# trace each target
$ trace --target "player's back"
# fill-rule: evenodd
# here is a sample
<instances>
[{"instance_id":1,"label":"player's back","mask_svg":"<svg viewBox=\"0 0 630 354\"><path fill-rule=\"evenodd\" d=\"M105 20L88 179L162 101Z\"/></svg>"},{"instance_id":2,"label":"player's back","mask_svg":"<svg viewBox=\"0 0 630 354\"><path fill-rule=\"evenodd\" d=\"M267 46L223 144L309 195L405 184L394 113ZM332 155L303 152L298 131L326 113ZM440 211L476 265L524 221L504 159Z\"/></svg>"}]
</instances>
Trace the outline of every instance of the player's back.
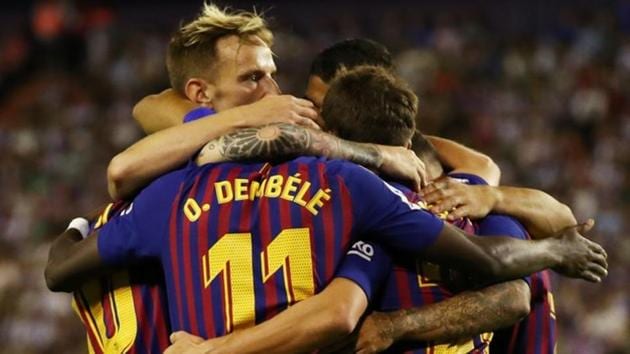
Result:
<instances>
[{"instance_id":1,"label":"player's back","mask_svg":"<svg viewBox=\"0 0 630 354\"><path fill-rule=\"evenodd\" d=\"M226 163L199 167L190 172L182 186L170 216L169 253L163 256L174 330L183 329L207 337L220 336L240 327L259 323L284 309L290 304L308 297L319 291L333 277L337 264L350 244L353 219L351 196L346 186L342 171L347 162L310 158L299 158L279 165Z\"/></svg>"},{"instance_id":2,"label":"player's back","mask_svg":"<svg viewBox=\"0 0 630 354\"><path fill-rule=\"evenodd\" d=\"M377 310L385 312L431 305L452 297L455 293L462 290L457 282L450 278L454 273L449 270L432 263L426 262L419 258L409 257L398 257L393 260L394 262L391 273L386 282L380 300L375 306ZM492 339L492 333L484 333L463 339L455 343L438 344L431 342L402 342L396 343L385 352L392 353L414 353L418 354L433 353L487 353L489 344ZM477 227L469 218L463 218L450 223L470 234L477 234ZM460 174L453 174L449 177L458 179L465 178L461 183L480 184L486 183L477 176ZM405 193L408 199L424 208L428 208L425 202L414 193ZM448 213L442 213L439 217L445 219Z\"/></svg>"},{"instance_id":3,"label":"player's back","mask_svg":"<svg viewBox=\"0 0 630 354\"><path fill-rule=\"evenodd\" d=\"M310 296L322 288L333 277L335 269L354 235L365 235L400 252L421 253L437 239L443 227L443 222L408 201L403 194L365 169L348 162L303 157L278 165L229 163L189 168L160 177L134 199L133 210L113 223L108 223L98 234L98 250L103 263L110 266L155 260L160 261L164 271L173 330L185 330L203 337L215 337L268 318L291 303Z\"/></svg>"}]
</instances>

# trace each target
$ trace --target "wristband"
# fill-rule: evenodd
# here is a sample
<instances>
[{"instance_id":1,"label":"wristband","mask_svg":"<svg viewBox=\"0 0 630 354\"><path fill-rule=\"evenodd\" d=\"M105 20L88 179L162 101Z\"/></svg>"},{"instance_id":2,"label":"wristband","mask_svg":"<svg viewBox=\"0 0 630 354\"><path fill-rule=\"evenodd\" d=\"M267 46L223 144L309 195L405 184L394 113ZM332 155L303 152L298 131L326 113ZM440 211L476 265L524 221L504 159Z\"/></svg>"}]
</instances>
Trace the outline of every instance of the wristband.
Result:
<instances>
[{"instance_id":1,"label":"wristband","mask_svg":"<svg viewBox=\"0 0 630 354\"><path fill-rule=\"evenodd\" d=\"M85 238L89 233L89 224L88 220L82 217L77 217L72 220L69 224L66 230L70 229L74 229L76 230L81 234L82 238Z\"/></svg>"}]
</instances>

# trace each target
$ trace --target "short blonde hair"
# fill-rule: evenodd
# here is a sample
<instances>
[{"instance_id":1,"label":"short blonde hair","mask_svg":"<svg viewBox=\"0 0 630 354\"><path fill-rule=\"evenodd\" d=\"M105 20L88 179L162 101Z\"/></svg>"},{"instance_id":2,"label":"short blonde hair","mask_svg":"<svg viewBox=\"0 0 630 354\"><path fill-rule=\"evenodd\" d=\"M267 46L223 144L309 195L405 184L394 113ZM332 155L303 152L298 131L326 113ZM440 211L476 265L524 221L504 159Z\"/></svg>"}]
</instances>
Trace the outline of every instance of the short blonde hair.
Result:
<instances>
[{"instance_id":1,"label":"short blonde hair","mask_svg":"<svg viewBox=\"0 0 630 354\"><path fill-rule=\"evenodd\" d=\"M187 81L192 77L207 77L212 68L216 54L216 44L218 40L226 36L235 35L245 42L251 41L251 37L257 37L270 47L273 43L273 35L267 26L265 19L255 11L251 12L245 11L232 11L227 8L221 9L215 5L205 3L200 15L192 21L181 26L172 37L169 44L166 61L171 85L177 91L183 93Z\"/></svg>"}]
</instances>

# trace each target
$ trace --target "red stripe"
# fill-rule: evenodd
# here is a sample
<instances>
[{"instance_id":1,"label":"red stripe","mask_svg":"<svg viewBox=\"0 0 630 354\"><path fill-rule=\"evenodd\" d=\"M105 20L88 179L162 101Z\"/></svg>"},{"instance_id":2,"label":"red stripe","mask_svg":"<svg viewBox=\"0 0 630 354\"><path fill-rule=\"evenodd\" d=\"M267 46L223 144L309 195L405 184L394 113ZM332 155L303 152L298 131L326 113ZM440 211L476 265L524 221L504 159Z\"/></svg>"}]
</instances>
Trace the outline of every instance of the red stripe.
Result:
<instances>
[{"instance_id":1,"label":"red stripe","mask_svg":"<svg viewBox=\"0 0 630 354\"><path fill-rule=\"evenodd\" d=\"M311 250L313 266L313 271L314 273L313 278L315 282L315 293L319 292L326 282L322 280L321 274L319 274L319 264L318 264L320 257L317 257L316 250L315 235L313 229L313 215L309 212L303 207L300 207L301 219L301 224L309 227L309 232L311 244ZM310 177L309 170L307 165L300 163L298 169L300 174L299 178L303 181L310 181Z\"/></svg>"},{"instance_id":2,"label":"red stripe","mask_svg":"<svg viewBox=\"0 0 630 354\"><path fill-rule=\"evenodd\" d=\"M259 220L259 233L261 241L262 250L265 250L268 245L272 242L273 235L270 221L273 216L272 213L270 203L268 198L264 197L264 190L259 202L260 213ZM265 303L263 311L264 320L271 318L275 312L278 302L277 289L274 281L274 277L270 277L263 283L263 291L265 295ZM264 266L267 267L268 261L265 257ZM268 179L270 175L265 175L264 179ZM267 257L267 252L264 252L264 256ZM261 183L261 188L264 181L263 179ZM266 267L266 274L268 274L268 270Z\"/></svg>"},{"instance_id":3,"label":"red stripe","mask_svg":"<svg viewBox=\"0 0 630 354\"><path fill-rule=\"evenodd\" d=\"M191 334L200 335L199 330L195 306L195 300L197 297L193 289L192 279L193 273L192 266L194 261L191 259L190 234L190 228L193 227L192 223L186 217L182 217L182 239L183 259L185 288L187 301L187 310L189 317ZM195 198L200 179L203 174L200 174L195 178L194 183L187 196L187 198Z\"/></svg>"},{"instance_id":4,"label":"red stripe","mask_svg":"<svg viewBox=\"0 0 630 354\"><path fill-rule=\"evenodd\" d=\"M527 319L527 354L535 354L536 334L536 316L535 312L530 312ZM531 294L537 294L538 290L538 282L536 279L537 275L536 273L531 276Z\"/></svg>"},{"instance_id":5,"label":"red stripe","mask_svg":"<svg viewBox=\"0 0 630 354\"><path fill-rule=\"evenodd\" d=\"M109 339L113 337L116 331L114 315L112 311L111 300L112 285L111 284L111 276L103 277L100 280L102 292L102 296L103 318L106 329L105 337Z\"/></svg>"},{"instance_id":6,"label":"red stripe","mask_svg":"<svg viewBox=\"0 0 630 354\"><path fill-rule=\"evenodd\" d=\"M152 286L144 285L132 285L130 287L132 291L132 297L134 302L134 306L136 310L136 320L139 326L139 331L136 336L133 346L131 347L135 352L137 348L138 334L142 339L146 350L151 351L151 341L153 333L153 327L152 329L150 318L146 312L146 307L143 300L141 287L145 287L148 291Z\"/></svg>"},{"instance_id":7,"label":"red stripe","mask_svg":"<svg viewBox=\"0 0 630 354\"><path fill-rule=\"evenodd\" d=\"M183 328L184 324L183 317L183 310L181 294L180 279L179 275L180 275L178 260L178 248L179 244L177 234L177 209L181 199L181 194L183 187L183 183L179 187L178 196L173 201L171 208L171 213L169 223L169 229L170 253L172 264L172 272L176 298L178 322L179 324L179 329Z\"/></svg>"},{"instance_id":8,"label":"red stripe","mask_svg":"<svg viewBox=\"0 0 630 354\"><path fill-rule=\"evenodd\" d=\"M205 288L203 286L203 279L201 280L202 288L202 305L203 319L206 330L206 335L209 337L215 337L214 310L212 304L211 287ZM207 212L202 212L202 215L199 221L198 236L198 240L199 260L206 253L209 247L208 220L211 210ZM216 182L221 170L220 168L213 168L209 176L202 201L202 207L206 204L211 205L211 197L214 190L214 183Z\"/></svg>"},{"instance_id":9,"label":"red stripe","mask_svg":"<svg viewBox=\"0 0 630 354\"><path fill-rule=\"evenodd\" d=\"M338 177L339 188L342 206L342 215L343 235L344 245L346 245L350 242L353 223L353 206L351 197L348 189L345 183L341 177ZM331 196L332 199L335 196Z\"/></svg>"},{"instance_id":10,"label":"red stripe","mask_svg":"<svg viewBox=\"0 0 630 354\"><path fill-rule=\"evenodd\" d=\"M406 308L411 308L413 304L411 296L411 288L409 284L409 279L408 272L404 269L396 267L394 270L394 274L399 296L398 297L400 301L399 308L405 309Z\"/></svg>"},{"instance_id":11,"label":"red stripe","mask_svg":"<svg viewBox=\"0 0 630 354\"><path fill-rule=\"evenodd\" d=\"M516 323L513 327L513 328L510 340L508 347L508 353L513 353L515 350L519 332L520 332L520 328L523 323L524 323L525 319Z\"/></svg>"},{"instance_id":12,"label":"red stripe","mask_svg":"<svg viewBox=\"0 0 630 354\"><path fill-rule=\"evenodd\" d=\"M153 306L152 323L156 328L155 335L157 338L159 348L158 348L161 353L169 346L169 340L168 338L170 334L168 330L166 325L167 319L165 315L166 307L166 303L160 288L159 289L160 284L156 286L152 286L150 290L150 296L152 300ZM154 350L151 347L150 350Z\"/></svg>"},{"instance_id":13,"label":"red stripe","mask_svg":"<svg viewBox=\"0 0 630 354\"><path fill-rule=\"evenodd\" d=\"M543 306L540 313L535 314L541 317L542 323L542 328L540 344L540 354L551 354L549 347L549 341L550 339L548 335L549 331L550 310L549 305L546 294L545 295L545 299L543 303Z\"/></svg>"},{"instance_id":14,"label":"red stripe","mask_svg":"<svg viewBox=\"0 0 630 354\"><path fill-rule=\"evenodd\" d=\"M75 302L77 306L78 312L84 324L85 330L86 328L86 333L93 349L96 354L104 354L100 343L97 338L97 334L92 331L93 325L95 329L97 324L92 322L90 317L86 313L90 311L89 307L86 307L79 292L74 294ZM91 322L92 326L89 325Z\"/></svg>"},{"instance_id":15,"label":"red stripe","mask_svg":"<svg viewBox=\"0 0 630 354\"><path fill-rule=\"evenodd\" d=\"M542 284L541 288L542 298L542 308L539 315L542 318L543 326L541 334L541 352L552 354L555 346L555 342L553 334L554 330L551 326L555 326L555 322L551 316L551 305L549 301L549 297L551 288L550 285L549 272L545 270L536 274Z\"/></svg>"}]
</instances>

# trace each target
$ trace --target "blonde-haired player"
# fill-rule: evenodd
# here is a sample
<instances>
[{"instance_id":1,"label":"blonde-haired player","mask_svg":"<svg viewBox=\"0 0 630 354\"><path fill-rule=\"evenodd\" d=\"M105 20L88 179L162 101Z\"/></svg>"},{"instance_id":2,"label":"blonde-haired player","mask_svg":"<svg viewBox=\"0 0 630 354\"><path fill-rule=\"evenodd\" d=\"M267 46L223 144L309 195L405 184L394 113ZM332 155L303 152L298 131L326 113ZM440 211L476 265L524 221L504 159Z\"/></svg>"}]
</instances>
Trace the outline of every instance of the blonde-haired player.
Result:
<instances>
[{"instance_id":1,"label":"blonde-haired player","mask_svg":"<svg viewBox=\"0 0 630 354\"><path fill-rule=\"evenodd\" d=\"M284 116L294 113L293 120L301 119L308 120L317 115L309 101L297 99L290 96L277 96L278 88L272 76L276 69L270 47L273 37L263 18L254 12L224 10L212 5L205 5L198 17L180 27L174 34L169 45L167 56L169 76L177 93L186 97L193 103L220 111L238 105L250 103L269 97L264 103L271 107L269 116L259 115L251 119L241 111L242 118L235 119L233 115L218 113L209 126L191 124L193 131L204 137L203 142L239 127L268 123L269 117L279 117L278 112L284 111ZM143 267L121 270L112 275L90 281L74 294L73 305L86 328L89 353L152 353L165 351L170 330L161 271L154 271L160 267ZM109 208L101 215L100 222L94 220L94 228L106 220L115 223L120 214L124 214L129 206L123 203L116 203L115 207ZM81 237L80 233L86 233L89 221L80 219L72 223L62 238ZM196 134L188 131L185 140L180 139L178 144L183 144ZM117 173L131 170L117 170L115 165L109 172ZM160 168L159 164L145 163L147 167Z\"/></svg>"}]
</instances>

